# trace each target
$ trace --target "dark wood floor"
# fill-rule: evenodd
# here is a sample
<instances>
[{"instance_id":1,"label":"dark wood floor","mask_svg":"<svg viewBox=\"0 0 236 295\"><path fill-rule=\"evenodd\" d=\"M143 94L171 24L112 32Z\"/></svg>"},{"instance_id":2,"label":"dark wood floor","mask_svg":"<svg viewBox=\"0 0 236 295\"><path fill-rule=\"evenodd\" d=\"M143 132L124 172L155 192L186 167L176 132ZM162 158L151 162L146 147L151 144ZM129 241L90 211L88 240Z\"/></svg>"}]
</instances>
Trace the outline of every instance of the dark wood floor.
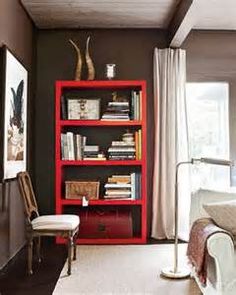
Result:
<instances>
[{"instance_id":1,"label":"dark wood floor","mask_svg":"<svg viewBox=\"0 0 236 295\"><path fill-rule=\"evenodd\" d=\"M26 263L27 259L26 248L24 248L9 262L7 266L0 271L0 295L51 295L53 291L60 274L66 260L67 255L66 246L64 245L56 245L53 241L53 239L47 238L43 238L42 241L42 252L41 250L42 262L39 264L35 259L33 266L34 273L32 276L28 276L26 271L27 267ZM170 241L158 241L154 239L149 239L148 244L166 243L170 243Z\"/></svg>"},{"instance_id":2,"label":"dark wood floor","mask_svg":"<svg viewBox=\"0 0 236 295\"><path fill-rule=\"evenodd\" d=\"M27 267L26 264L26 249L24 248L20 251L0 273L0 295L51 295L54 289L55 285L57 281L66 259L66 247L63 245L56 245L50 240L44 240L42 244L42 261L39 265L35 260L33 266L34 270L34 274L32 276L28 276L26 272Z\"/></svg>"}]
</instances>

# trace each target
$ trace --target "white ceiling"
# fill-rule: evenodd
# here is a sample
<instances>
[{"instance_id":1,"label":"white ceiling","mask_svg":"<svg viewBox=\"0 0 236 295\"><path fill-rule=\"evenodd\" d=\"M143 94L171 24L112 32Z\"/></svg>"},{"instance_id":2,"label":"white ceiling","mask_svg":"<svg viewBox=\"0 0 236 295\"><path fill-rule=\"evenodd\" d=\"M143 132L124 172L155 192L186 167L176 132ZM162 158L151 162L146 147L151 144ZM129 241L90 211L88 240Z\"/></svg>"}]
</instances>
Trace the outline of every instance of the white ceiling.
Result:
<instances>
[{"instance_id":1,"label":"white ceiling","mask_svg":"<svg viewBox=\"0 0 236 295\"><path fill-rule=\"evenodd\" d=\"M37 27L45 29L52 28L159 28L168 29L170 40L170 46L179 47L192 29L219 30L236 30L236 0L18 0L22 3Z\"/></svg>"},{"instance_id":2,"label":"white ceiling","mask_svg":"<svg viewBox=\"0 0 236 295\"><path fill-rule=\"evenodd\" d=\"M163 28L167 27L180 0L40 0L22 0L22 2L29 14L39 28L76 28L80 27L85 28L157 28Z\"/></svg>"},{"instance_id":3,"label":"white ceiling","mask_svg":"<svg viewBox=\"0 0 236 295\"><path fill-rule=\"evenodd\" d=\"M196 5L195 12L196 15L195 20L194 29L220 30L236 30L236 0L195 0Z\"/></svg>"}]
</instances>

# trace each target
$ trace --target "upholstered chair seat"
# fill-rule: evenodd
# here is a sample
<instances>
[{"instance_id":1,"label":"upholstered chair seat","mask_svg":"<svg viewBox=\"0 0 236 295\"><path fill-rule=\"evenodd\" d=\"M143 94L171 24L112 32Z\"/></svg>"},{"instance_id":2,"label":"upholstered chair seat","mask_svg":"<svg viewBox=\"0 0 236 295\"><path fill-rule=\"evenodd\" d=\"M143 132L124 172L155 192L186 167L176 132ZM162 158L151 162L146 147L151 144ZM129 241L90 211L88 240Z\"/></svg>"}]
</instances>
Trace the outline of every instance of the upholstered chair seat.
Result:
<instances>
[{"instance_id":1,"label":"upholstered chair seat","mask_svg":"<svg viewBox=\"0 0 236 295\"><path fill-rule=\"evenodd\" d=\"M45 215L34 218L31 223L32 224L33 230L71 230L71 231L75 230L78 225L80 222L79 216L73 215L67 215L65 214L61 215Z\"/></svg>"}]
</instances>

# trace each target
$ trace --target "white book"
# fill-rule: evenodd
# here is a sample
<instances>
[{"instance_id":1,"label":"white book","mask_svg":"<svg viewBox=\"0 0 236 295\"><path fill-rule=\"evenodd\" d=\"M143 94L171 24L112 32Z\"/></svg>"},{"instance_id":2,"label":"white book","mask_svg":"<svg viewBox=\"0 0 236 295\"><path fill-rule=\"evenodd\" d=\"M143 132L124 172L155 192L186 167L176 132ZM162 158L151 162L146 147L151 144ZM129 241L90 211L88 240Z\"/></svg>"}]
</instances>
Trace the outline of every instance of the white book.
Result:
<instances>
[{"instance_id":1,"label":"white book","mask_svg":"<svg viewBox=\"0 0 236 295\"><path fill-rule=\"evenodd\" d=\"M129 106L129 102L108 102L108 106Z\"/></svg>"},{"instance_id":2,"label":"white book","mask_svg":"<svg viewBox=\"0 0 236 295\"><path fill-rule=\"evenodd\" d=\"M123 147L112 147L108 149L108 152L134 152L136 151L135 148L129 147L125 147L125 146Z\"/></svg>"},{"instance_id":3,"label":"white book","mask_svg":"<svg viewBox=\"0 0 236 295\"><path fill-rule=\"evenodd\" d=\"M108 195L131 195L131 192L129 191L109 191L107 192L106 190L105 194Z\"/></svg>"},{"instance_id":4,"label":"white book","mask_svg":"<svg viewBox=\"0 0 236 295\"><path fill-rule=\"evenodd\" d=\"M117 183L112 184L114 183L108 183L103 187L108 188L130 188L131 186L131 184Z\"/></svg>"},{"instance_id":5,"label":"white book","mask_svg":"<svg viewBox=\"0 0 236 295\"><path fill-rule=\"evenodd\" d=\"M134 200L135 200L136 191L135 186L135 173L131 173L131 199Z\"/></svg>"},{"instance_id":6,"label":"white book","mask_svg":"<svg viewBox=\"0 0 236 295\"><path fill-rule=\"evenodd\" d=\"M81 140L81 136L80 134L76 134L76 139L77 153L77 160L81 160L82 158L82 151Z\"/></svg>"},{"instance_id":7,"label":"white book","mask_svg":"<svg viewBox=\"0 0 236 295\"><path fill-rule=\"evenodd\" d=\"M73 133L72 132L68 132L66 133L67 137L68 153L68 160L75 160L74 144L73 135Z\"/></svg>"},{"instance_id":8,"label":"white book","mask_svg":"<svg viewBox=\"0 0 236 295\"><path fill-rule=\"evenodd\" d=\"M84 151L91 151L98 152L99 150L99 146L97 145L85 145L84 147Z\"/></svg>"},{"instance_id":9,"label":"white book","mask_svg":"<svg viewBox=\"0 0 236 295\"><path fill-rule=\"evenodd\" d=\"M135 142L130 142L128 143L124 141L112 141L112 145L113 147L118 146L123 146L121 147L125 146L123 147L128 146L134 146L135 144Z\"/></svg>"}]
</instances>

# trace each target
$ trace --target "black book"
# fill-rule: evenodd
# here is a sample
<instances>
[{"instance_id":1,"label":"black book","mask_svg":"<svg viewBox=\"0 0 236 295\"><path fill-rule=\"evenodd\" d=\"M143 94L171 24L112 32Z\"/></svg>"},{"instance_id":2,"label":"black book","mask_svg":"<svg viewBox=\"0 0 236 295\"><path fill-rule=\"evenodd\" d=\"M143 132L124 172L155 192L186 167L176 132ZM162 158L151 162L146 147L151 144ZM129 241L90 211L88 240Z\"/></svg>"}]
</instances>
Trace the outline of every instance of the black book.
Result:
<instances>
[{"instance_id":1,"label":"black book","mask_svg":"<svg viewBox=\"0 0 236 295\"><path fill-rule=\"evenodd\" d=\"M67 118L67 108L66 103L66 99L62 94L61 99L61 114L62 120L67 120L68 116Z\"/></svg>"}]
</instances>

